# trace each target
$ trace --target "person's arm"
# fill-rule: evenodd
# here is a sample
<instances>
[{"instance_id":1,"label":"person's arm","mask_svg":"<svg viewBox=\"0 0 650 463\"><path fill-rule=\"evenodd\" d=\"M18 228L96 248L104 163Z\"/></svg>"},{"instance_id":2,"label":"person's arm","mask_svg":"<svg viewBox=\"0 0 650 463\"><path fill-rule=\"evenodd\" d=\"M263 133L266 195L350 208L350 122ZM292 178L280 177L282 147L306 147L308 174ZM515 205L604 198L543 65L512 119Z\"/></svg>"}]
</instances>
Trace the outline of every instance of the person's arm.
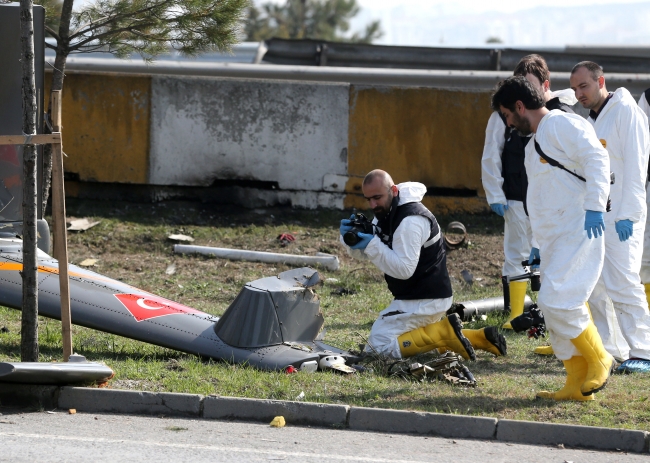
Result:
<instances>
[{"instance_id":1,"label":"person's arm","mask_svg":"<svg viewBox=\"0 0 650 463\"><path fill-rule=\"evenodd\" d=\"M395 278L404 280L410 278L415 271L420 257L421 248L428 239L430 232L430 225L429 220L421 216L410 216L403 219L393 235L392 250L377 237L373 238L365 249L365 256L384 273Z\"/></svg>"},{"instance_id":2,"label":"person's arm","mask_svg":"<svg viewBox=\"0 0 650 463\"><path fill-rule=\"evenodd\" d=\"M648 131L648 120L639 108L633 106L623 113L624 117L619 120L617 129L620 137L624 167L622 172L615 172L616 182L621 182L622 190L621 204L617 205L615 221L629 220L633 223L638 223L641 219L643 212L646 208L645 191L650 140L650 135Z\"/></svg>"},{"instance_id":3,"label":"person's arm","mask_svg":"<svg viewBox=\"0 0 650 463\"><path fill-rule=\"evenodd\" d=\"M502 154L505 143L505 132L506 126L497 112L493 112L489 119L486 130L485 144L481 162L482 172L482 181L483 187L486 193L486 198L489 204L507 204L505 195L503 191L502 162Z\"/></svg>"}]
</instances>

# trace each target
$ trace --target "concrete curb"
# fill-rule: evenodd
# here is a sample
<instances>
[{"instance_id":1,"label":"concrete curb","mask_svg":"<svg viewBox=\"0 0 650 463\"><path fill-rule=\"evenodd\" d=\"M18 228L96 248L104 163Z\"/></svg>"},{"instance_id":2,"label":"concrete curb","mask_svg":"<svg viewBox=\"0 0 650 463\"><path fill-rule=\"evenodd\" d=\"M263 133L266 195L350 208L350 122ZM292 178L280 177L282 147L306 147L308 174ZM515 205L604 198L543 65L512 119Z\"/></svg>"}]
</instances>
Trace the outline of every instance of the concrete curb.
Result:
<instances>
[{"instance_id":1,"label":"concrete curb","mask_svg":"<svg viewBox=\"0 0 650 463\"><path fill-rule=\"evenodd\" d=\"M483 439L495 439L498 419L494 418L489 418L421 412L393 410L357 407L352 407L350 411L349 428L355 430L434 435L445 437Z\"/></svg>"},{"instance_id":2,"label":"concrete curb","mask_svg":"<svg viewBox=\"0 0 650 463\"><path fill-rule=\"evenodd\" d=\"M44 409L60 408L65 409L73 408L83 412L98 412L195 417L207 419L231 419L270 422L274 416L283 415L288 425L310 425L327 427L348 428L352 430L440 436L450 438L467 438L537 445L554 445L563 444L570 447L625 451L641 453L649 451L650 433L643 431L509 420L492 418L358 407L343 405L242 398L188 394L146 392L125 390L72 387L40 386L0 383L0 405Z\"/></svg>"},{"instance_id":3,"label":"concrete curb","mask_svg":"<svg viewBox=\"0 0 650 463\"><path fill-rule=\"evenodd\" d=\"M560 424L510 420L499 420L496 436L497 440L511 442L541 445L556 445L561 444L573 447L583 447L604 450L622 450L640 453L648 451L648 439L649 433L642 431Z\"/></svg>"},{"instance_id":4,"label":"concrete curb","mask_svg":"<svg viewBox=\"0 0 650 463\"><path fill-rule=\"evenodd\" d=\"M203 418L212 419L230 419L264 421L269 422L276 416L284 416L287 423L294 424L311 425L329 427L345 427L347 423L347 418L350 407L346 405L323 404L317 403L256 399L211 396L204 399L203 412Z\"/></svg>"},{"instance_id":5,"label":"concrete curb","mask_svg":"<svg viewBox=\"0 0 650 463\"><path fill-rule=\"evenodd\" d=\"M201 413L201 408L203 396L190 394L163 393L76 387L62 387L58 400L58 407L65 409L75 408L79 411L94 412L130 413L135 414L177 416L188 416L199 417Z\"/></svg>"}]
</instances>

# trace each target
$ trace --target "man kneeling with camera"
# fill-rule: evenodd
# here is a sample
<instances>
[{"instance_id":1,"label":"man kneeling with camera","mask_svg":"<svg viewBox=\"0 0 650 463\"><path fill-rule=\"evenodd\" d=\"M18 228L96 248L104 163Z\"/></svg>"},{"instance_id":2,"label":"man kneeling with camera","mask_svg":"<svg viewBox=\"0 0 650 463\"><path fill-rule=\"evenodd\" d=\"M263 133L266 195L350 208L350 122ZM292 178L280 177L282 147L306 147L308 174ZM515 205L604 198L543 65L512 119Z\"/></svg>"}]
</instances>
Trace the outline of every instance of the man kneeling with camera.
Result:
<instances>
[{"instance_id":1,"label":"man kneeling with camera","mask_svg":"<svg viewBox=\"0 0 650 463\"><path fill-rule=\"evenodd\" d=\"M371 330L366 351L374 351L398 359L437 349L441 352L451 350L467 359L475 360L475 348L487 351L497 356L506 354L506 340L495 327L473 330L462 329L461 321L457 314L445 315L452 303L452 289L446 265L446 255L441 231L435 217L421 202L427 189L422 183L408 182L395 185L391 177L387 172L377 169L367 174L363 182L362 191L375 215L371 224L360 213L340 222L341 241L347 247L352 257L369 260L384 272L386 281L394 299L389 306L380 313Z\"/></svg>"}]
</instances>

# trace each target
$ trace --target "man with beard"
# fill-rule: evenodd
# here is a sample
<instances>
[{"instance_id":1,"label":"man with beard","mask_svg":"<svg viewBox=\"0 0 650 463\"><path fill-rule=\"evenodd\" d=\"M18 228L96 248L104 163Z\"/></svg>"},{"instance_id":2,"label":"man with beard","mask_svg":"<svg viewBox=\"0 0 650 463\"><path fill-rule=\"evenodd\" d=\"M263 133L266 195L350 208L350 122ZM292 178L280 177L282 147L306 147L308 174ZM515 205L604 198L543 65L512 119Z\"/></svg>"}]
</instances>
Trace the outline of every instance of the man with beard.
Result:
<instances>
[{"instance_id":1,"label":"man with beard","mask_svg":"<svg viewBox=\"0 0 650 463\"><path fill-rule=\"evenodd\" d=\"M603 300L611 299L622 334L629 347L629 358L619 368L618 372L650 372L650 315L644 287L641 282L640 276L646 215L646 182L650 141L647 118L627 89L621 87L614 92L608 92L602 69L596 62L586 61L574 65L570 79L571 86L583 107L590 110L588 121L592 124L598 137L608 153L611 169L617 178L611 189L611 211L605 215L605 261L597 288L604 288L599 297L595 293L589 300L593 317L604 340L610 337L616 322L610 324L608 313L596 308L604 306Z\"/></svg>"},{"instance_id":2,"label":"man with beard","mask_svg":"<svg viewBox=\"0 0 650 463\"><path fill-rule=\"evenodd\" d=\"M435 217L421 202L427 189L422 183L408 182L395 185L389 173L376 169L367 174L362 185L363 193L375 215L373 222L376 234L358 233L359 242L348 248L352 257L371 260L385 275L385 279L394 298L390 305L380 313L371 330L366 351L373 351L398 359L433 350L452 350L467 359L475 359L474 348L485 350L497 356L506 354L506 340L494 326L478 330L463 330L460 318L455 314L447 316L446 312L452 304L452 289L446 265L446 256L441 231ZM341 221L341 237L352 228L347 218Z\"/></svg>"},{"instance_id":3,"label":"man with beard","mask_svg":"<svg viewBox=\"0 0 650 463\"><path fill-rule=\"evenodd\" d=\"M525 272L520 263L527 258L531 247L531 234L530 221L525 211L525 200L527 185L527 179L524 164L524 151L529 138L521 135L514 129L506 125L502 115L496 110L491 116L488 122L482 161L482 182L488 203L493 211L504 218L504 262L502 270L502 276L515 276ZM525 77L541 94L548 110L559 109L566 112L574 113L570 106L577 102L571 89L552 92L550 88L550 73L543 57L534 53L521 58L512 75ZM514 281L507 284L510 297L510 316L503 328L512 329L509 321L523 313L527 285L527 281ZM537 348L536 352L553 354L542 348Z\"/></svg>"},{"instance_id":4,"label":"man with beard","mask_svg":"<svg viewBox=\"0 0 650 463\"><path fill-rule=\"evenodd\" d=\"M540 391L536 396L556 400L593 400L593 394L605 386L614 363L613 357L605 350L597 330L590 317L586 302L598 280L604 261L604 216L609 190L609 158L589 123L579 116L545 108L543 99L531 84L523 77L511 77L500 83L492 97L492 108L501 112L509 125L514 127L524 134L534 133L526 148L525 166L528 179L527 206L531 223L533 247L529 259L540 258L541 288L538 294L538 304L543 313L553 349L557 358L563 361L567 375L565 386L557 392Z\"/></svg>"}]
</instances>

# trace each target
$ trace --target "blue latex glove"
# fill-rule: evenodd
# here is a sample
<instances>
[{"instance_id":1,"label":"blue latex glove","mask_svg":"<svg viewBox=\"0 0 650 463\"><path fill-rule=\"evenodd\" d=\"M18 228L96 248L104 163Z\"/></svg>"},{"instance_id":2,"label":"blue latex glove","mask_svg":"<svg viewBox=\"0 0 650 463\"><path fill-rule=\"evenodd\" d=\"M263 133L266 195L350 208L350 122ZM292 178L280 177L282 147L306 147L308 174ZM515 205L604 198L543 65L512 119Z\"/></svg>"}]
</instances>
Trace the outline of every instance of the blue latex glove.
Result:
<instances>
[{"instance_id":1,"label":"blue latex glove","mask_svg":"<svg viewBox=\"0 0 650 463\"><path fill-rule=\"evenodd\" d=\"M605 228L604 220L604 216L603 212L593 211L588 210L586 212L584 229L586 230L589 238L596 238L603 235Z\"/></svg>"},{"instance_id":2,"label":"blue latex glove","mask_svg":"<svg viewBox=\"0 0 650 463\"><path fill-rule=\"evenodd\" d=\"M508 204L492 203L494 204L490 204L491 209L498 215L502 217L504 216L505 212L508 208Z\"/></svg>"},{"instance_id":3,"label":"blue latex glove","mask_svg":"<svg viewBox=\"0 0 650 463\"><path fill-rule=\"evenodd\" d=\"M352 229L351 221L354 217L353 213L350 218L351 219L343 219L341 220L340 229L340 235L342 236L346 233Z\"/></svg>"},{"instance_id":4,"label":"blue latex glove","mask_svg":"<svg viewBox=\"0 0 650 463\"><path fill-rule=\"evenodd\" d=\"M367 234L358 232L357 235L360 239L360 241L356 244L350 247L351 249L360 250L364 250L372 239L373 239L374 235L372 234Z\"/></svg>"},{"instance_id":5,"label":"blue latex glove","mask_svg":"<svg viewBox=\"0 0 650 463\"><path fill-rule=\"evenodd\" d=\"M615 228L621 242L626 241L632 235L633 231L633 223L629 219L626 219L615 222Z\"/></svg>"},{"instance_id":6,"label":"blue latex glove","mask_svg":"<svg viewBox=\"0 0 650 463\"><path fill-rule=\"evenodd\" d=\"M530 265L534 260L535 259L540 259L540 255L539 250L538 248L533 247L530 253L528 261ZM539 269L539 265L531 265L531 269L531 271L535 272Z\"/></svg>"}]
</instances>

